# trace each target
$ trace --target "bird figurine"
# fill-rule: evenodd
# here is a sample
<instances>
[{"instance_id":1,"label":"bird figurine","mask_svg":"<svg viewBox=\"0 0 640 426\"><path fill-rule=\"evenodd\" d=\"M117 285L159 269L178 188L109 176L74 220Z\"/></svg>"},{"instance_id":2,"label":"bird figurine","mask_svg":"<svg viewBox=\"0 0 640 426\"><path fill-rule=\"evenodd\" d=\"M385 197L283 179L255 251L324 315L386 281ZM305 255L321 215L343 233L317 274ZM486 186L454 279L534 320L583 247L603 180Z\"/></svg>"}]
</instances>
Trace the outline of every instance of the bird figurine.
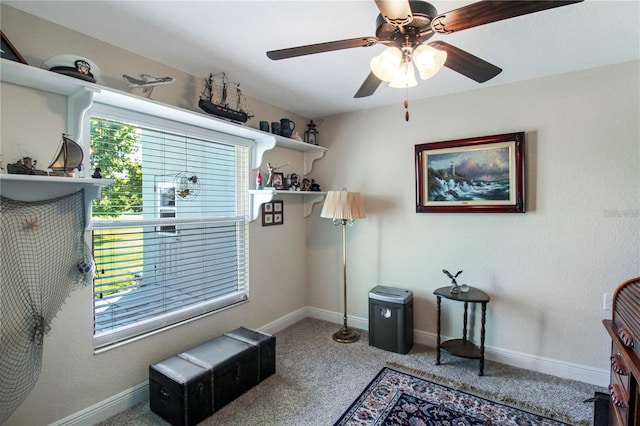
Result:
<instances>
[{"instance_id":1,"label":"bird figurine","mask_svg":"<svg viewBox=\"0 0 640 426\"><path fill-rule=\"evenodd\" d=\"M451 283L450 292L453 293L459 293L459 287L457 282L456 279L463 271L463 270L458 271L455 275L453 275L448 271L444 269L441 271L451 279Z\"/></svg>"}]
</instances>

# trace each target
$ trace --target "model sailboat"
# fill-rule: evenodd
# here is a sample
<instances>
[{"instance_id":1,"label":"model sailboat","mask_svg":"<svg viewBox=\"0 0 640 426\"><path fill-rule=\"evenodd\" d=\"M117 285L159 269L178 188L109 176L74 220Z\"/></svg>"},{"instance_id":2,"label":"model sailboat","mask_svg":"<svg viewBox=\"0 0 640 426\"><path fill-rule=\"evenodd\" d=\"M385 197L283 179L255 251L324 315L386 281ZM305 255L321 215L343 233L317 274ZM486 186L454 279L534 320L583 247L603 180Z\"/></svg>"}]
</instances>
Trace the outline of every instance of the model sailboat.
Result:
<instances>
[{"instance_id":1,"label":"model sailboat","mask_svg":"<svg viewBox=\"0 0 640 426\"><path fill-rule=\"evenodd\" d=\"M75 169L82 165L83 157L83 151L81 146L71 139L66 134L62 134L62 143L57 155L49 166L52 171L49 175L54 176L71 176Z\"/></svg>"},{"instance_id":2,"label":"model sailboat","mask_svg":"<svg viewBox=\"0 0 640 426\"><path fill-rule=\"evenodd\" d=\"M231 82L224 73L212 74L205 80L205 87L198 104L201 109L208 113L234 121L243 123L253 116L250 106L241 91L238 83Z\"/></svg>"}]
</instances>

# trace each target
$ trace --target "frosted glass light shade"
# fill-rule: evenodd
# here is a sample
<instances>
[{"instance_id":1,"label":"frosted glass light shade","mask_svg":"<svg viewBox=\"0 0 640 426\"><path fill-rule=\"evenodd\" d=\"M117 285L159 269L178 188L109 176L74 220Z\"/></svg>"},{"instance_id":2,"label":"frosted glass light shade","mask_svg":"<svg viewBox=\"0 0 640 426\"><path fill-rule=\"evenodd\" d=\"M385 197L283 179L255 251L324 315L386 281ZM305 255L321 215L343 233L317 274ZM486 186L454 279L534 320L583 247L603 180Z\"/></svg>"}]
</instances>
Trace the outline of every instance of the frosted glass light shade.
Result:
<instances>
[{"instance_id":1,"label":"frosted glass light shade","mask_svg":"<svg viewBox=\"0 0 640 426\"><path fill-rule=\"evenodd\" d=\"M447 53L443 51L434 48L426 44L422 44L413 50L413 61L419 72L420 78L424 80L429 78L436 74L443 67L447 57Z\"/></svg>"},{"instance_id":2,"label":"frosted glass light shade","mask_svg":"<svg viewBox=\"0 0 640 426\"><path fill-rule=\"evenodd\" d=\"M326 196L325 201L320 216L324 218L328 218L336 220L348 220L361 219L366 217L365 209L359 192L348 192L345 190L340 191L329 191Z\"/></svg>"},{"instance_id":3,"label":"frosted glass light shade","mask_svg":"<svg viewBox=\"0 0 640 426\"><path fill-rule=\"evenodd\" d=\"M393 79L389 84L390 87L395 88L404 88L417 86L417 82L415 77L415 73L413 65L411 61L401 63L400 68L396 73Z\"/></svg>"},{"instance_id":4,"label":"frosted glass light shade","mask_svg":"<svg viewBox=\"0 0 640 426\"><path fill-rule=\"evenodd\" d=\"M389 47L380 54L371 59L370 66L372 71L380 80L388 82L392 80L397 71L400 66L402 59L402 53L400 49L396 47Z\"/></svg>"}]
</instances>

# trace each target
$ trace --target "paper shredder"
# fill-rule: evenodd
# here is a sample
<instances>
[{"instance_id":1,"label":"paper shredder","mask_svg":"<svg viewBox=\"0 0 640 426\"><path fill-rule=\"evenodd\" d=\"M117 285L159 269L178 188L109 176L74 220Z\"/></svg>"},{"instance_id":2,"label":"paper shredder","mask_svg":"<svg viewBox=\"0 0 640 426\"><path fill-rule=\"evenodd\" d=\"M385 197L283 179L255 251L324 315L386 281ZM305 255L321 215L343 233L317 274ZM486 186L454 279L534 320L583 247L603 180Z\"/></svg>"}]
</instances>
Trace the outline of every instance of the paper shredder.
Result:
<instances>
[{"instance_id":1,"label":"paper shredder","mask_svg":"<svg viewBox=\"0 0 640 426\"><path fill-rule=\"evenodd\" d=\"M369 295L369 345L389 351L404 354L408 353L413 345L413 291L378 285L370 290Z\"/></svg>"}]
</instances>

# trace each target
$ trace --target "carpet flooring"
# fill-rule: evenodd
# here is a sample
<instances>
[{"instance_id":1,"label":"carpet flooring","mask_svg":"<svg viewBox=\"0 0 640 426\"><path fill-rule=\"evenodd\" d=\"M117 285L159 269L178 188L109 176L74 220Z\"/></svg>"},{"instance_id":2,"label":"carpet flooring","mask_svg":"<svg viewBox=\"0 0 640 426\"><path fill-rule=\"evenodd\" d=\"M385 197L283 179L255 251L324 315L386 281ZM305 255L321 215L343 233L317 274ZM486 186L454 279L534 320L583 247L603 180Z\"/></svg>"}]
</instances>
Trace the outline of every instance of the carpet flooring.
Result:
<instances>
[{"instance_id":1,"label":"carpet flooring","mask_svg":"<svg viewBox=\"0 0 640 426\"><path fill-rule=\"evenodd\" d=\"M478 362L442 354L442 365L435 365L436 349L416 344L408 354L403 355L369 346L366 331L358 342L351 344L334 343L331 336L340 327L335 324L307 318L276 334L276 373L203 421L200 425L333 425L350 406L382 368L390 364L398 365L436 377L446 378L450 387L472 389L492 396L494 400L510 401L556 413L568 423L576 425L591 425L593 418L593 405L582 402L593 396L595 391L606 391L599 387L577 381L562 379L489 361L485 361L485 376L478 376ZM128 426L167 425L164 420L150 411L147 401L100 423L100 426Z\"/></svg>"}]
</instances>

